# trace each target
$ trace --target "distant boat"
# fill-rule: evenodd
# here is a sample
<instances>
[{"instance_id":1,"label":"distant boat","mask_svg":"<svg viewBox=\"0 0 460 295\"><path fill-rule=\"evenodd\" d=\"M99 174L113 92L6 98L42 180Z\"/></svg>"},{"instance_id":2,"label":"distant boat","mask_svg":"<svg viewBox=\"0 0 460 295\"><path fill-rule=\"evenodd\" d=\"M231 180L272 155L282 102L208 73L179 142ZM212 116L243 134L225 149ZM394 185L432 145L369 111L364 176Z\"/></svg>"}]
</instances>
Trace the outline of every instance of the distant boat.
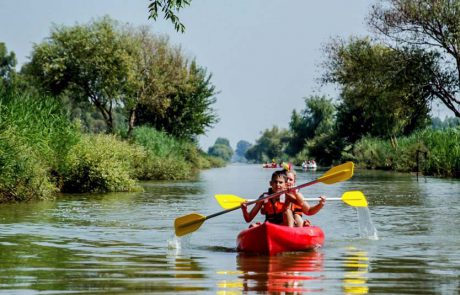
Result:
<instances>
[{"instance_id":1,"label":"distant boat","mask_svg":"<svg viewBox=\"0 0 460 295\"><path fill-rule=\"evenodd\" d=\"M315 170L317 169L317 165L315 161L314 160L312 161L306 161L302 163L302 169L305 170Z\"/></svg>"},{"instance_id":2,"label":"distant boat","mask_svg":"<svg viewBox=\"0 0 460 295\"><path fill-rule=\"evenodd\" d=\"M263 163L263 168L277 168L278 166L278 164L276 163L265 163L264 165Z\"/></svg>"}]
</instances>

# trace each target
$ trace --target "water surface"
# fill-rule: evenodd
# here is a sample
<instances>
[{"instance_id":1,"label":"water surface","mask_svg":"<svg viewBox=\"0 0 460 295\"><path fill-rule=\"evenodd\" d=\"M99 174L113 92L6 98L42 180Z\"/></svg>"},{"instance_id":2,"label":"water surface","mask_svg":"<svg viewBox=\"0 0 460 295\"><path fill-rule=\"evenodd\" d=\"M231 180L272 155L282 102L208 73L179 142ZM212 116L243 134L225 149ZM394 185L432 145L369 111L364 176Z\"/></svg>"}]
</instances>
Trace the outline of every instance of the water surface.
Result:
<instances>
[{"instance_id":1,"label":"water surface","mask_svg":"<svg viewBox=\"0 0 460 295\"><path fill-rule=\"evenodd\" d=\"M175 218L194 212L209 215L222 210L214 200L214 194L233 194L246 198L254 198L267 188L272 169L264 169L257 165L232 165L228 167L203 171L197 181L179 182L153 182L143 183L146 192L93 195L62 195L56 201L0 205L0 294L150 294L154 293L187 294L236 294L271 293L302 294L312 292L319 294L460 294L460 181L449 179L415 177L411 175L377 171L357 171L351 180L331 185L316 184L301 190L305 197L315 197L324 194L330 197L340 197L345 191L358 190L363 192L369 203L369 211L378 233L379 240L366 239L360 236L357 210L339 201L329 201L321 212L310 218L313 223L322 227L326 235L326 245L317 251L290 253L272 257L243 255L236 252L235 237L246 226L239 210L206 221L196 232L181 239L174 238L173 223ZM326 170L298 172L298 184L310 181L322 175Z\"/></svg>"}]
</instances>

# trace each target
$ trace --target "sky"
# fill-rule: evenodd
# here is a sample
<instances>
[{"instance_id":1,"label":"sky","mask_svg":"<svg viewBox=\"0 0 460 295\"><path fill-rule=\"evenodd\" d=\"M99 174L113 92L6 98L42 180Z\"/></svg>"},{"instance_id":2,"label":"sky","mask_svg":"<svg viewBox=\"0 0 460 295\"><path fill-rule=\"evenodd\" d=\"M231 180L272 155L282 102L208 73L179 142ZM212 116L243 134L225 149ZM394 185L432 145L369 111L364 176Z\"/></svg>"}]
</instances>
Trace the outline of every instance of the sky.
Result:
<instances>
[{"instance_id":1,"label":"sky","mask_svg":"<svg viewBox=\"0 0 460 295\"><path fill-rule=\"evenodd\" d=\"M276 126L287 129L293 109L299 111L305 108L304 98L313 95L326 95L334 99L338 91L331 86L323 87L318 83L321 73L320 63L324 60L323 46L334 38L370 35L365 19L373 2L366 0L320 0L193 0L190 6L180 11L178 15L186 28L185 33L177 33L170 22L161 19L156 21L148 19L148 0L82 0L74 1L52 0L0 0L0 41L6 44L8 51L15 51L19 66L27 62L34 44L42 42L49 36L53 24L71 26L77 24L84 24L106 15L121 22L136 25L148 25L155 34L168 35L172 44L179 45L188 57L193 58L212 75L212 82L218 92L214 106L220 121L204 135L199 137L200 146L206 151L220 136L228 139L234 149L238 141L245 140L254 143L264 130ZM439 109L435 115L440 115Z\"/></svg>"}]
</instances>

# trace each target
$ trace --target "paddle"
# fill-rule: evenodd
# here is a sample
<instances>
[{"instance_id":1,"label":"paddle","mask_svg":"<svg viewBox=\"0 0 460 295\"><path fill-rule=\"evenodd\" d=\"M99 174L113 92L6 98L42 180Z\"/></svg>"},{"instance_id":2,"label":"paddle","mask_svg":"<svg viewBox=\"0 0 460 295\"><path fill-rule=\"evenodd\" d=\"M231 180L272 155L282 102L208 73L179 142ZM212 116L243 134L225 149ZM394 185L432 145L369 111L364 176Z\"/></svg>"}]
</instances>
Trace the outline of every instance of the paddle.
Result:
<instances>
[{"instance_id":1,"label":"paddle","mask_svg":"<svg viewBox=\"0 0 460 295\"><path fill-rule=\"evenodd\" d=\"M327 198L326 201L342 201L350 206L355 207L367 207L367 202L362 192L358 191L348 191L343 194L341 198ZM252 200L246 200L235 195L218 194L220 195L215 195L215 197L221 207L225 209L235 208L239 208L242 203L248 201L254 201ZM304 200L309 201L319 200L319 198L304 198Z\"/></svg>"},{"instance_id":2,"label":"paddle","mask_svg":"<svg viewBox=\"0 0 460 295\"><path fill-rule=\"evenodd\" d=\"M239 209L239 207L235 207L206 216L195 213L190 214L176 218L174 222L175 232L176 236L182 236L195 231L207 220L214 217ZM348 180L353 174L353 170L354 166L353 162L346 162L346 163L333 167L330 169L323 175L315 180L295 187L290 189L299 189L318 183L332 184L338 182ZM256 200L251 201L247 203L249 205L271 198L279 196L289 191L289 190L278 192Z\"/></svg>"}]
</instances>

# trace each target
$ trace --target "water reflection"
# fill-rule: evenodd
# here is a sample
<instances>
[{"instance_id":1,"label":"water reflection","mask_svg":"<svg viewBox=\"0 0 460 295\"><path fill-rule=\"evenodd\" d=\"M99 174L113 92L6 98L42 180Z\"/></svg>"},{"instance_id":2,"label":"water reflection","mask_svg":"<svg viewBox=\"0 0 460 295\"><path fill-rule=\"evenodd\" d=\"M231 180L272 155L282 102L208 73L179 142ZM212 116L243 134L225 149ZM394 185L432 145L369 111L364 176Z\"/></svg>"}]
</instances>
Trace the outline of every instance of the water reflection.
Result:
<instances>
[{"instance_id":1,"label":"water reflection","mask_svg":"<svg viewBox=\"0 0 460 295\"><path fill-rule=\"evenodd\" d=\"M345 258L343 262L344 273L343 284L343 288L344 294L368 294L369 288L367 285L369 264L368 263L368 257L367 252L357 249L353 247L349 247L345 254Z\"/></svg>"},{"instance_id":2,"label":"water reflection","mask_svg":"<svg viewBox=\"0 0 460 295\"><path fill-rule=\"evenodd\" d=\"M323 268L323 255L321 252L313 251L309 252L283 253L283 255L271 256L252 256L243 254L239 254L236 259L238 275L236 280L223 280L218 283L218 287L223 288L227 291L262 292L279 293L285 292L291 294L302 294L306 292L313 292L322 291L320 283L324 277L320 274Z\"/></svg>"}]
</instances>

